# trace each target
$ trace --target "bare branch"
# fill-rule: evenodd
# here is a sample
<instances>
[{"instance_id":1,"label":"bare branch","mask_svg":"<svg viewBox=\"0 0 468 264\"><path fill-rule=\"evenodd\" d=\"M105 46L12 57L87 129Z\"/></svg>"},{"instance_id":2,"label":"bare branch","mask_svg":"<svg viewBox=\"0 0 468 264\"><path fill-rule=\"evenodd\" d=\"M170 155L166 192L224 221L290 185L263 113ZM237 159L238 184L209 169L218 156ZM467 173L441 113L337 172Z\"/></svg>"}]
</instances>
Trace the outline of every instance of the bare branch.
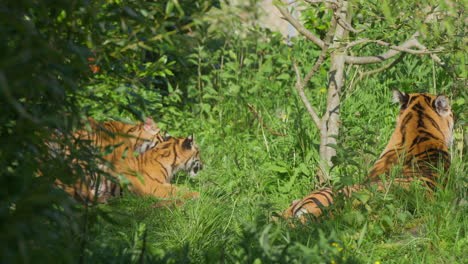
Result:
<instances>
[{"instance_id":1,"label":"bare branch","mask_svg":"<svg viewBox=\"0 0 468 264\"><path fill-rule=\"evenodd\" d=\"M430 54L431 58L437 63L441 66L444 67L445 67L448 65L440 59L436 54ZM415 43L415 47L416 47L422 50L426 49L427 48L423 45L419 42L419 41Z\"/></svg>"},{"instance_id":2,"label":"bare branch","mask_svg":"<svg viewBox=\"0 0 468 264\"><path fill-rule=\"evenodd\" d=\"M283 18L287 20L294 28L308 39L310 40L321 48L323 48L324 44L322 40L307 29L290 14L283 6L277 5L276 6L277 8L283 16Z\"/></svg>"},{"instance_id":3,"label":"bare branch","mask_svg":"<svg viewBox=\"0 0 468 264\"><path fill-rule=\"evenodd\" d=\"M351 32L356 33L360 33L364 31L363 29L359 30L354 29L351 24L350 24L336 11L338 8L338 4L332 9L334 9L334 10L333 14L339 25L345 29Z\"/></svg>"},{"instance_id":4,"label":"bare branch","mask_svg":"<svg viewBox=\"0 0 468 264\"><path fill-rule=\"evenodd\" d=\"M427 48L421 44L416 40L411 41L412 45L413 46L418 48L421 50L415 50L399 46L395 46L388 43L380 40L361 39L348 43L347 48L358 45L359 44L371 43L375 43L382 46L388 47L391 49L402 52L413 54L431 54L439 52L443 51L442 50L442 49L431 50L427 50Z\"/></svg>"},{"instance_id":5,"label":"bare branch","mask_svg":"<svg viewBox=\"0 0 468 264\"><path fill-rule=\"evenodd\" d=\"M349 89L351 90L355 89L354 88L363 78L372 74L378 73L382 71L386 70L392 67L401 61L406 54L407 53L401 53L399 57L392 62L385 65L379 68L365 72L361 74L360 75L356 81L351 84Z\"/></svg>"},{"instance_id":6,"label":"bare branch","mask_svg":"<svg viewBox=\"0 0 468 264\"><path fill-rule=\"evenodd\" d=\"M294 71L295 69L297 79L296 84L296 89L309 114L312 118L316 126L320 131L321 127L321 122L320 118L315 111L311 105L304 91L304 86L305 86L304 82L300 82L300 72L299 70L296 62L294 62L293 65Z\"/></svg>"},{"instance_id":7,"label":"bare branch","mask_svg":"<svg viewBox=\"0 0 468 264\"><path fill-rule=\"evenodd\" d=\"M339 6L339 3L337 1L329 0L304 0L305 2L313 4L320 3L329 3L334 5Z\"/></svg>"},{"instance_id":8,"label":"bare branch","mask_svg":"<svg viewBox=\"0 0 468 264\"><path fill-rule=\"evenodd\" d=\"M347 48L360 44L365 43L376 43L380 45L385 46L390 48L390 50L382 54L376 56L360 57L346 56L346 63L355 64L368 64L380 62L387 60L390 58L395 56L402 52L413 54L432 54L436 52L440 52L442 49L438 49L431 51L429 50L416 39L420 35L417 31L413 36L402 44L398 46L394 46L387 43L383 41L377 40L367 40L365 39L352 42L347 45ZM417 47L420 50L414 50L410 48Z\"/></svg>"},{"instance_id":9,"label":"bare branch","mask_svg":"<svg viewBox=\"0 0 468 264\"><path fill-rule=\"evenodd\" d=\"M251 104L248 104L249 109L260 124L271 133L278 136L287 136L285 135L274 131L264 123L262 118L260 117L258 113L255 109Z\"/></svg>"},{"instance_id":10,"label":"bare branch","mask_svg":"<svg viewBox=\"0 0 468 264\"><path fill-rule=\"evenodd\" d=\"M320 54L317 60L312 68L308 73L305 78L301 82L300 73L296 62L293 63L293 66L296 73L296 88L309 114L312 118L316 126L320 129L322 128L322 124L321 120L315 111L312 107L304 92L304 88L310 80L315 74L323 63L325 59L332 38L337 25L336 19L332 19L331 24L329 30L325 36L324 45Z\"/></svg>"}]
</instances>

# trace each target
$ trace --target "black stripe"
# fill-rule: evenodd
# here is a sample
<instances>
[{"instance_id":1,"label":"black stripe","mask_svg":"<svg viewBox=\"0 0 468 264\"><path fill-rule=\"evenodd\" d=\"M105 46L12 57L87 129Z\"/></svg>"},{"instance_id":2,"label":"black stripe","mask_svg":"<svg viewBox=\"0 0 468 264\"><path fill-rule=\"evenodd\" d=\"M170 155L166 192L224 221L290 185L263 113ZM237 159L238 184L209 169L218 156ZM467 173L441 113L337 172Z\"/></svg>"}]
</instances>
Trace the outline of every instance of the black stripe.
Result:
<instances>
[{"instance_id":1,"label":"black stripe","mask_svg":"<svg viewBox=\"0 0 468 264\"><path fill-rule=\"evenodd\" d=\"M175 166L174 165L176 161L177 155L176 148L176 144L173 145L173 150L174 156L173 160L171 164L171 166Z\"/></svg>"},{"instance_id":2,"label":"black stripe","mask_svg":"<svg viewBox=\"0 0 468 264\"><path fill-rule=\"evenodd\" d=\"M165 183L161 181L155 177L154 178L152 177L151 176L148 172L145 172L145 174L148 178L161 184L163 184Z\"/></svg>"},{"instance_id":3,"label":"black stripe","mask_svg":"<svg viewBox=\"0 0 468 264\"><path fill-rule=\"evenodd\" d=\"M440 132L441 132L441 129L437 122L432 118L429 116L427 116L427 119L431 122L432 126Z\"/></svg>"},{"instance_id":4,"label":"black stripe","mask_svg":"<svg viewBox=\"0 0 468 264\"><path fill-rule=\"evenodd\" d=\"M169 174L167 170L163 164L158 160L155 161L158 162L160 165L162 170L163 168L165 173L164 177L165 176L166 183L168 180L168 178Z\"/></svg>"},{"instance_id":5,"label":"black stripe","mask_svg":"<svg viewBox=\"0 0 468 264\"><path fill-rule=\"evenodd\" d=\"M418 130L418 132L419 134L423 134L434 139L439 140L439 138L431 133L425 130Z\"/></svg>"},{"instance_id":6,"label":"black stripe","mask_svg":"<svg viewBox=\"0 0 468 264\"><path fill-rule=\"evenodd\" d=\"M430 138L428 137L423 137L417 136L413 141L410 147L411 150L413 147L414 146L417 144L419 144L428 140L430 140Z\"/></svg>"},{"instance_id":7,"label":"black stripe","mask_svg":"<svg viewBox=\"0 0 468 264\"><path fill-rule=\"evenodd\" d=\"M411 96L409 100L408 105L410 104L420 96L418 95L414 95L412 96Z\"/></svg>"},{"instance_id":8,"label":"black stripe","mask_svg":"<svg viewBox=\"0 0 468 264\"><path fill-rule=\"evenodd\" d=\"M300 208L296 210L296 212L300 209L304 207L305 205L312 204L316 204L315 201L308 201L313 198L311 197L307 198L306 197L306 201L303 201L300 207L298 207Z\"/></svg>"},{"instance_id":9,"label":"black stripe","mask_svg":"<svg viewBox=\"0 0 468 264\"><path fill-rule=\"evenodd\" d=\"M441 154L446 157L449 157L448 153L445 151L440 149L430 148L432 149L428 149L423 152L422 152L418 154L413 155L414 157L418 157L426 154L426 155L431 152L435 152Z\"/></svg>"},{"instance_id":10,"label":"black stripe","mask_svg":"<svg viewBox=\"0 0 468 264\"><path fill-rule=\"evenodd\" d=\"M422 103L417 102L419 103L417 103L411 108L414 110L418 112L421 111L425 111L425 108L420 104Z\"/></svg>"},{"instance_id":11,"label":"black stripe","mask_svg":"<svg viewBox=\"0 0 468 264\"><path fill-rule=\"evenodd\" d=\"M424 94L421 95L424 97L425 102L429 105L431 105L431 102L432 98Z\"/></svg>"},{"instance_id":12,"label":"black stripe","mask_svg":"<svg viewBox=\"0 0 468 264\"><path fill-rule=\"evenodd\" d=\"M325 189L321 190L321 191L326 193L330 195L330 198L333 198L334 195L332 191L330 190L332 189Z\"/></svg>"},{"instance_id":13,"label":"black stripe","mask_svg":"<svg viewBox=\"0 0 468 264\"><path fill-rule=\"evenodd\" d=\"M321 193L317 193L317 195L321 195L321 196L325 197L325 198L327 201L328 205L327 206L331 205L332 203L330 199L328 198L326 194Z\"/></svg>"},{"instance_id":14,"label":"black stripe","mask_svg":"<svg viewBox=\"0 0 468 264\"><path fill-rule=\"evenodd\" d=\"M312 200L320 207L324 207L324 206L318 199L314 197L313 197L308 198Z\"/></svg>"},{"instance_id":15,"label":"black stripe","mask_svg":"<svg viewBox=\"0 0 468 264\"><path fill-rule=\"evenodd\" d=\"M405 128L407 123L413 118L413 113L409 112L411 113L408 113L402 121L400 127L400 132L403 136L405 134L404 131Z\"/></svg>"}]
</instances>

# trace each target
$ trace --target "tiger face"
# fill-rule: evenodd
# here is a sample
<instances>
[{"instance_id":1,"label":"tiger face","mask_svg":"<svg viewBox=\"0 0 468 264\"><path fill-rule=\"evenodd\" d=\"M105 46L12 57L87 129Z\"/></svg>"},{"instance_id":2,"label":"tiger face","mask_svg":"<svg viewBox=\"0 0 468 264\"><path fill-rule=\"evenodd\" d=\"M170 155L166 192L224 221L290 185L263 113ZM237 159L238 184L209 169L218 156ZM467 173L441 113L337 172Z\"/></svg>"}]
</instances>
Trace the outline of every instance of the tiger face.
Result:
<instances>
[{"instance_id":1,"label":"tiger face","mask_svg":"<svg viewBox=\"0 0 468 264\"><path fill-rule=\"evenodd\" d=\"M179 149L178 154L174 163L174 170L177 171L181 170L185 171L189 173L190 177L195 177L202 168L203 170L203 164L200 158L199 149L194 140L194 135L190 135L189 137L183 138L171 138L167 139L167 143L163 144L166 145L175 144L175 149ZM163 148L163 145L160 147Z\"/></svg>"},{"instance_id":2,"label":"tiger face","mask_svg":"<svg viewBox=\"0 0 468 264\"><path fill-rule=\"evenodd\" d=\"M171 185L172 179L177 172L181 170L188 172L191 177L195 177L204 166L200 158L199 150L194 140L194 135L187 137L170 137L152 149L138 156L117 165L118 173L124 174L131 183L131 191L141 195L162 198L174 198L180 196L184 198L194 198L200 195L196 192L182 191L182 195L179 188ZM139 174L142 177L134 177Z\"/></svg>"}]
</instances>

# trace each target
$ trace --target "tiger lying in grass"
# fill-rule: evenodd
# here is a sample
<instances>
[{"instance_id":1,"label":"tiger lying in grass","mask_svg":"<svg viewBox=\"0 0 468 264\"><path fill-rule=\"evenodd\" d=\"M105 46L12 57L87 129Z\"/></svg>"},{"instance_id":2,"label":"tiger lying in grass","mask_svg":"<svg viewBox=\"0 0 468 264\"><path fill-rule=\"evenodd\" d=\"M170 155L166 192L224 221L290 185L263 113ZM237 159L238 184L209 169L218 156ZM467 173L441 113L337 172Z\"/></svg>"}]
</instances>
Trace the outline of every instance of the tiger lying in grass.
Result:
<instances>
[{"instance_id":1,"label":"tiger lying in grass","mask_svg":"<svg viewBox=\"0 0 468 264\"><path fill-rule=\"evenodd\" d=\"M406 188L415 180L423 182L428 188L433 189L438 185L439 177L438 165L442 164L446 171L450 165L450 157L448 153L448 149L452 141L454 119L449 100L445 95L434 95L423 93L407 94L394 89L394 101L399 102L401 106L395 129L388 144L370 172L367 179L367 184L376 185L378 190L384 190L390 187L389 183L384 182L379 178L383 175L388 175L393 167L397 165L402 167L401 176L391 180L393 184ZM332 188L328 187L313 192L302 199L293 201L290 207L281 213L284 218L297 217L304 223L310 216L314 218L319 217L323 212L321 208L330 206L333 202L336 195ZM337 191L338 194L343 194L348 197L354 192L363 189L366 185L355 185L351 187L346 187Z\"/></svg>"},{"instance_id":2,"label":"tiger lying in grass","mask_svg":"<svg viewBox=\"0 0 468 264\"><path fill-rule=\"evenodd\" d=\"M109 121L100 123L91 118L88 118L88 129L82 129L74 133L74 140L79 141L89 141L90 144L103 154L103 160L109 164L102 163L100 166L106 173L112 173L113 169L111 166L131 158L136 154L140 154L154 147L165 139L152 118L146 118L144 123L139 123L132 125L117 121ZM116 193L120 193L120 188L109 179L103 176L88 175L85 179L81 179L71 184L67 184L57 181L58 185L71 195L80 200L87 202L93 201L96 195L96 191L101 194L97 200L99 202L105 202L108 197L115 196ZM51 143L50 146L52 151L66 155L69 153L69 149L59 150L57 144ZM83 161L75 161L79 164ZM95 189L99 183L98 190Z\"/></svg>"},{"instance_id":3,"label":"tiger lying in grass","mask_svg":"<svg viewBox=\"0 0 468 264\"><path fill-rule=\"evenodd\" d=\"M199 155L199 151L194 141L193 135L186 138L178 138L167 136L163 138L159 133L155 135L146 133L145 127L135 127L119 126L114 122L112 128L116 128L109 134L110 127L104 122L105 132L96 131L84 135L86 139L90 140L102 148L116 143L122 144L104 158L112 163L112 168L107 168L103 165L106 171L110 173L113 177L95 176L89 176L70 185L59 182L59 186L75 197L86 202L96 201L98 203L105 203L110 197L119 197L121 193L119 180L115 176L119 174L128 179L131 183L130 190L135 193L145 196L151 196L161 198L175 198L182 192L182 198L191 198L198 197L198 193L180 190L170 184L174 174L180 170L188 171L193 178L203 166ZM135 150L142 154L135 157L123 154L125 149ZM130 129L117 129L123 127ZM118 141L123 141L124 145Z\"/></svg>"},{"instance_id":4,"label":"tiger lying in grass","mask_svg":"<svg viewBox=\"0 0 468 264\"><path fill-rule=\"evenodd\" d=\"M200 195L195 192L181 191L176 187L172 186L170 183L174 175L180 170L187 171L193 178L204 167L199 156L199 150L192 135L186 138L182 137L171 137L154 148L136 157L129 159L116 165L116 172L124 174L127 179L132 183L130 190L135 193L145 196L150 196L162 198L174 198L178 196L182 193L182 198L195 198Z\"/></svg>"}]
</instances>

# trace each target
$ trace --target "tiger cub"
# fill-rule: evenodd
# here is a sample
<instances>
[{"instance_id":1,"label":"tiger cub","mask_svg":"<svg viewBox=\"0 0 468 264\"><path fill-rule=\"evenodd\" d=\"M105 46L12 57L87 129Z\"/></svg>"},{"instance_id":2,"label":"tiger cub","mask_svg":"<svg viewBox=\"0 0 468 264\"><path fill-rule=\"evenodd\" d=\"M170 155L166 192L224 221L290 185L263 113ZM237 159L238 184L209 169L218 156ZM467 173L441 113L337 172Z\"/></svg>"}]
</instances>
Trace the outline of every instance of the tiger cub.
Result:
<instances>
[{"instance_id":1,"label":"tiger cub","mask_svg":"<svg viewBox=\"0 0 468 264\"><path fill-rule=\"evenodd\" d=\"M83 129L73 133L77 141L89 141L91 145L97 148L102 152L105 153L108 148L112 151L107 154L103 154L103 159L109 162L109 164L100 164L101 169L106 172L112 174L113 170L113 166L128 159L132 158L134 154L141 154L157 145L164 140L159 128L151 118L146 118L145 122L132 125L116 121L109 121L100 123L91 118L88 118L89 129ZM72 184L67 184L57 181L58 185L74 197L85 202L90 202L95 200L96 193L100 193L97 203L105 203L109 197L112 197L120 193L119 185L114 183L118 179L110 179L104 176L88 175L86 178L78 180ZM68 153L65 149L64 153Z\"/></svg>"},{"instance_id":2,"label":"tiger cub","mask_svg":"<svg viewBox=\"0 0 468 264\"><path fill-rule=\"evenodd\" d=\"M127 160L116 165L116 172L124 175L132 183L130 190L135 193L145 196L151 196L161 198L174 198L182 194L181 198L195 198L200 195L196 192L183 192L176 187L170 184L173 177L179 170L187 171L191 177L196 176L203 167L199 154L199 150L194 140L194 135L187 137L171 137L159 144L154 148L136 157Z\"/></svg>"},{"instance_id":3,"label":"tiger cub","mask_svg":"<svg viewBox=\"0 0 468 264\"><path fill-rule=\"evenodd\" d=\"M385 190L391 185L380 180L380 176L389 174L393 166L400 165L402 168L401 176L394 179L390 182L407 189L412 181L419 180L431 189L437 187L439 175L437 168L441 163L446 171L450 165L450 158L448 150L452 140L454 119L449 100L445 95L434 95L423 93L407 94L394 89L393 93L394 101L400 103L400 111L397 118L396 127L386 147L374 165L369 174L366 182L377 186L377 190ZM299 217L302 222L307 221L307 215L317 217L322 214L322 207L330 206L333 202L335 195L332 188L328 187L313 192L302 199L293 201L290 207L281 213L284 218ZM352 193L365 188L364 184L340 189L337 193L350 197Z\"/></svg>"}]
</instances>

